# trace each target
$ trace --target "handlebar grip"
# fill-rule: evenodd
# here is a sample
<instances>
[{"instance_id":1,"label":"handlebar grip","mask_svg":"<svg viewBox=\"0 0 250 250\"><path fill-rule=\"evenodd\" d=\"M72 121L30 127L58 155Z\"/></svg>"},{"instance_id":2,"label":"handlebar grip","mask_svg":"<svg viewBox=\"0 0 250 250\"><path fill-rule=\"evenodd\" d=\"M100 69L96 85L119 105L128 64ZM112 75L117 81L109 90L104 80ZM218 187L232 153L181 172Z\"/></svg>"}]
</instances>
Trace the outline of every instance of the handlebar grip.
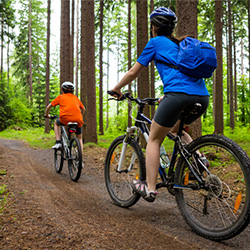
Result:
<instances>
[{"instance_id":1,"label":"handlebar grip","mask_svg":"<svg viewBox=\"0 0 250 250\"><path fill-rule=\"evenodd\" d=\"M120 94L118 94L118 93L114 91L108 90L107 93L112 96L117 95L119 98Z\"/></svg>"},{"instance_id":2,"label":"handlebar grip","mask_svg":"<svg viewBox=\"0 0 250 250\"><path fill-rule=\"evenodd\" d=\"M125 96L123 95L121 95L118 93L114 91L108 90L107 93L112 96L116 95L118 99L120 96L122 97L121 98L117 100L120 101L121 101L125 99Z\"/></svg>"}]
</instances>

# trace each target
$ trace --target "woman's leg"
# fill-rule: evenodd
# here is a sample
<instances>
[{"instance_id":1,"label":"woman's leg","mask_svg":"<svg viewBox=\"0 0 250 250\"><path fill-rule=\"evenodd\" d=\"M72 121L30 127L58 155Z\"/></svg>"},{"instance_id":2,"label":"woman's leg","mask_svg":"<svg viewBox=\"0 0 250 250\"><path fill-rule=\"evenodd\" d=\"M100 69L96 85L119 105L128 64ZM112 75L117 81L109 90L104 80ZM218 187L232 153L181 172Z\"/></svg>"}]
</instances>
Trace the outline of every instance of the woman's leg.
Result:
<instances>
[{"instance_id":1,"label":"woman's leg","mask_svg":"<svg viewBox=\"0 0 250 250\"><path fill-rule=\"evenodd\" d=\"M170 130L171 128L164 127L153 121L151 125L148 142L147 144L146 151L146 168L148 191L155 191L156 189L156 184L158 172L160 161L160 146L162 143L166 135Z\"/></svg>"},{"instance_id":2,"label":"woman's leg","mask_svg":"<svg viewBox=\"0 0 250 250\"><path fill-rule=\"evenodd\" d=\"M181 139L188 144L192 142L193 140L189 134L183 130L183 135ZM180 122L180 120L171 128L170 133L176 136L179 128ZM184 127L186 126L185 124Z\"/></svg>"}]
</instances>

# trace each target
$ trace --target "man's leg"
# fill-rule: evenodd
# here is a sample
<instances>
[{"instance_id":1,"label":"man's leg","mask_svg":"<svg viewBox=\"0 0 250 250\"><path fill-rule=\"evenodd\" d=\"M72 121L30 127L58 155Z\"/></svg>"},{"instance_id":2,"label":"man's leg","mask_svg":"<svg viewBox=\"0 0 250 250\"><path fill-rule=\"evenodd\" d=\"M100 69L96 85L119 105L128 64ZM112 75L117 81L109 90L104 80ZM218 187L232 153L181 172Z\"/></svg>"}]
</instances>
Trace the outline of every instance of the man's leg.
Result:
<instances>
[{"instance_id":1,"label":"man's leg","mask_svg":"<svg viewBox=\"0 0 250 250\"><path fill-rule=\"evenodd\" d=\"M82 153L83 151L83 147L82 134L78 134L76 135L80 142Z\"/></svg>"},{"instance_id":2,"label":"man's leg","mask_svg":"<svg viewBox=\"0 0 250 250\"><path fill-rule=\"evenodd\" d=\"M60 141L60 127L55 120L54 126L54 130L56 138L56 141Z\"/></svg>"}]
</instances>

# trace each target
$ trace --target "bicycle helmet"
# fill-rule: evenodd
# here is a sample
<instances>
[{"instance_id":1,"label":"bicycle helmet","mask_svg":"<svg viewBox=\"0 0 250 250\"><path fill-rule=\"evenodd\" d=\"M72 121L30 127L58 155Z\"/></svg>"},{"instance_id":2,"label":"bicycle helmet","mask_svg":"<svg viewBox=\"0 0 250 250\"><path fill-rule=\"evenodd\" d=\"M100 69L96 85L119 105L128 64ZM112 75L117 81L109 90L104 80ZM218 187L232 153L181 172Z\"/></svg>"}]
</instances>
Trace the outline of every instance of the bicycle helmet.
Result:
<instances>
[{"instance_id":1,"label":"bicycle helmet","mask_svg":"<svg viewBox=\"0 0 250 250\"><path fill-rule=\"evenodd\" d=\"M175 13L170 9L165 7L160 7L156 9L151 13L150 18L151 24L155 25L155 26L160 28L159 31L158 35L170 35L172 34L177 22L177 17Z\"/></svg>"},{"instance_id":2,"label":"bicycle helmet","mask_svg":"<svg viewBox=\"0 0 250 250\"><path fill-rule=\"evenodd\" d=\"M70 81L65 81L61 86L62 89L65 90L74 90L74 86L73 83L69 82Z\"/></svg>"}]
</instances>

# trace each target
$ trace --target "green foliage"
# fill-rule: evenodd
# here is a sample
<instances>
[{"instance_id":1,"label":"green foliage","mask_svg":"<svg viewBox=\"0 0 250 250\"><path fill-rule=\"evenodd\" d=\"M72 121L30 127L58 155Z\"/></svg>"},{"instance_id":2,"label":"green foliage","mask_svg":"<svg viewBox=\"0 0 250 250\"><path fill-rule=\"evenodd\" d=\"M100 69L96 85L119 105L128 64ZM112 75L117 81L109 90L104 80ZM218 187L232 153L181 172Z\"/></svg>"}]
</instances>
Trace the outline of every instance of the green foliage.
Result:
<instances>
[{"instance_id":1,"label":"green foliage","mask_svg":"<svg viewBox=\"0 0 250 250\"><path fill-rule=\"evenodd\" d=\"M31 147L45 149L50 148L53 146L55 138L54 132L52 129L49 134L45 134L44 132L44 128L40 127L41 128L20 128L16 126L12 127L14 128L9 128L1 132L0 133L0 137L8 139L12 139L21 140L28 143Z\"/></svg>"},{"instance_id":2,"label":"green foliage","mask_svg":"<svg viewBox=\"0 0 250 250\"><path fill-rule=\"evenodd\" d=\"M2 216L5 209L6 209L7 205L7 199L9 195L9 192L7 192L7 185L3 184L0 187L0 216Z\"/></svg>"}]
</instances>

